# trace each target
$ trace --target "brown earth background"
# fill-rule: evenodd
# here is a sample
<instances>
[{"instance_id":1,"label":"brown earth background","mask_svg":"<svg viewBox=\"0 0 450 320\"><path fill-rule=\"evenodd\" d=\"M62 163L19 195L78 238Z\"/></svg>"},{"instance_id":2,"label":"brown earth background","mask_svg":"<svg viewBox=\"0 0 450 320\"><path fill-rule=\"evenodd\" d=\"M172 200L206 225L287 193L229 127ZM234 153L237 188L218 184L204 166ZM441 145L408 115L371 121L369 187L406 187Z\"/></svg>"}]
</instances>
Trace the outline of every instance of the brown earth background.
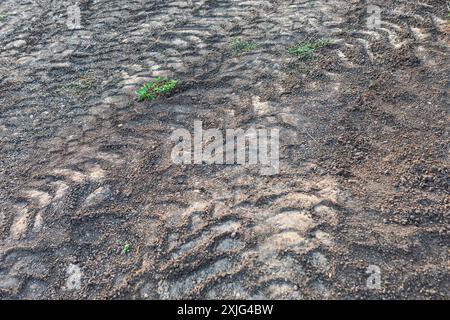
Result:
<instances>
[{"instance_id":1,"label":"brown earth background","mask_svg":"<svg viewBox=\"0 0 450 320\"><path fill-rule=\"evenodd\" d=\"M449 299L449 235L448 86L449 10L446 0L372 1L348 0L311 1L215 0L185 1L81 0L81 29L71 30L66 26L68 1L2 1L0 10L0 298L43 299L170 299L227 298L258 299L414 299ZM279 175L261 176L257 167L230 165L176 165L172 163L170 134L177 128L193 129L194 120L202 120L204 128L280 128L280 166ZM138 102L134 91L157 75L181 80L173 95L153 102ZM288 54L287 46L309 39L330 39L330 45L317 51L311 61L299 61ZM381 289L367 288L367 268L373 264L381 270ZM367 28L368 4L381 7L381 26L374 29ZM231 52L230 41L237 37L257 44L253 51ZM120 252L129 243L129 253Z\"/></svg>"}]
</instances>

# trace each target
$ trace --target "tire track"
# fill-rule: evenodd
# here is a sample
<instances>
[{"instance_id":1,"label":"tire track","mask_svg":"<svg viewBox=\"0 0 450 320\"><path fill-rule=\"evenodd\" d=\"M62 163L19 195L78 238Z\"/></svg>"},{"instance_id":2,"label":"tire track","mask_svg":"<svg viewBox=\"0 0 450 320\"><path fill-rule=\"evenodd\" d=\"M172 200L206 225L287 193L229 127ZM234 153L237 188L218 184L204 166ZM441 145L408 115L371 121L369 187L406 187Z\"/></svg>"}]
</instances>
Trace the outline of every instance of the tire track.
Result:
<instances>
[{"instance_id":1,"label":"tire track","mask_svg":"<svg viewBox=\"0 0 450 320\"><path fill-rule=\"evenodd\" d=\"M435 34L443 30L436 6L401 1L373 2L383 8L381 27L369 31L366 26L367 6L366 1L154 1L99 1L81 1L82 29L67 31L63 23L69 1L58 2L50 12L44 7L24 2L3 25L0 38L2 86L0 125L3 156L0 177L2 195L1 238L2 267L0 291L7 296L85 297L194 298L288 298L335 297L340 291L332 281L339 275L340 257L334 252L349 252L348 244L339 239L338 232L344 216L354 209L338 178L329 174L320 164L321 157L330 152L330 142L337 138L333 125L341 112L348 88L359 82L356 73L365 70L376 70L390 53L399 53L391 64L417 56L419 63L432 67L435 57L445 53L447 46ZM189 166L178 168L170 162L170 134L176 127L191 128L195 119L202 119L206 126L223 128L261 126L281 129L282 176L272 178L261 177L253 168ZM157 75L181 79L183 83L174 97L151 104L138 104L132 95L139 86ZM331 46L317 53L316 59L308 63L299 62L287 54L286 47L309 38L331 39ZM80 289L68 290L64 280L71 264L83 266ZM228 46L234 37L256 42L256 50L233 55ZM126 257L116 249L126 243L131 243L132 253ZM13 1L6 1L0 6L5 12L12 11ZM44 267L25 278L36 263ZM18 268L20 259L37 261Z\"/></svg>"}]
</instances>

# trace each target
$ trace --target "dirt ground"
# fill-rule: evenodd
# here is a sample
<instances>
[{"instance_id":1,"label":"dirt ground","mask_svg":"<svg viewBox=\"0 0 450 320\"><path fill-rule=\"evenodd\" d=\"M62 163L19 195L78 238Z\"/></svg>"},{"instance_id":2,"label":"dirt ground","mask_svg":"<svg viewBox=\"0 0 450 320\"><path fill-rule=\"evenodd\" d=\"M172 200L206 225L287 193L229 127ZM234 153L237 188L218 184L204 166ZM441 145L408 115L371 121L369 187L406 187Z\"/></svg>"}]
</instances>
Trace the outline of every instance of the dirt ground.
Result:
<instances>
[{"instance_id":1,"label":"dirt ground","mask_svg":"<svg viewBox=\"0 0 450 320\"><path fill-rule=\"evenodd\" d=\"M0 299L225 299L450 299L450 219L448 143L449 11L446 0L317 0L230 0L152 1L128 0L80 0L81 28L71 31L66 24L67 7L72 1L4 0L0 1ZM171 159L171 133L178 128L193 129L194 120L202 120L204 128L280 128L280 174L271 176L260 175L258 168L235 165L175 165ZM181 80L173 95L151 102L138 102L134 91L157 75ZM285 48L305 39L329 39L331 44L317 51L313 60L303 61L291 57ZM372 30L367 27L368 4L381 7L381 25ZM230 51L230 41L237 37L256 43L256 49L238 53ZM380 271L380 288L366 286L373 266Z\"/></svg>"}]
</instances>

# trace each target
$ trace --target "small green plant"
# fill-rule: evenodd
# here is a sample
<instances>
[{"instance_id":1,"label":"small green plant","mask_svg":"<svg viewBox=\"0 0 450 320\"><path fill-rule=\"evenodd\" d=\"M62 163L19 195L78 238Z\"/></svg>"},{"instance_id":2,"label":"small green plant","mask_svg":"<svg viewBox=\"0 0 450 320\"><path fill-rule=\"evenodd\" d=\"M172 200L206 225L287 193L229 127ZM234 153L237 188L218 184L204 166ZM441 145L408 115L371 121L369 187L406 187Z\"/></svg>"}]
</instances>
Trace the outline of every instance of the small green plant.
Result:
<instances>
[{"instance_id":1,"label":"small green plant","mask_svg":"<svg viewBox=\"0 0 450 320\"><path fill-rule=\"evenodd\" d=\"M320 39L319 41L313 42L308 41L306 42L302 42L302 43L291 46L288 48L288 52L292 55L298 57L302 60L308 60L313 58L314 56L314 52L321 48L326 46L330 44L330 41L326 39Z\"/></svg>"},{"instance_id":2,"label":"small green plant","mask_svg":"<svg viewBox=\"0 0 450 320\"><path fill-rule=\"evenodd\" d=\"M168 94L173 91L179 82L178 80L168 79L162 79L158 77L143 85L136 93L138 96L139 101L149 100L151 101Z\"/></svg>"},{"instance_id":3,"label":"small green plant","mask_svg":"<svg viewBox=\"0 0 450 320\"><path fill-rule=\"evenodd\" d=\"M6 16L3 12L0 12L0 21L1 21L5 20Z\"/></svg>"},{"instance_id":4,"label":"small green plant","mask_svg":"<svg viewBox=\"0 0 450 320\"><path fill-rule=\"evenodd\" d=\"M91 88L96 82L95 76L91 73L86 73L86 74L82 76L79 80L77 84L81 91L82 90L86 90Z\"/></svg>"},{"instance_id":5,"label":"small green plant","mask_svg":"<svg viewBox=\"0 0 450 320\"><path fill-rule=\"evenodd\" d=\"M243 40L240 38L234 38L230 43L230 48L232 52L236 54L240 52L245 52L250 51L256 49L257 46L256 43Z\"/></svg>"},{"instance_id":6,"label":"small green plant","mask_svg":"<svg viewBox=\"0 0 450 320\"><path fill-rule=\"evenodd\" d=\"M125 244L122 249L122 254L128 254L130 250L130 246L129 244Z\"/></svg>"},{"instance_id":7,"label":"small green plant","mask_svg":"<svg viewBox=\"0 0 450 320\"><path fill-rule=\"evenodd\" d=\"M78 97L86 93L87 91L88 90L93 88L97 82L97 78L96 74L92 71L87 71L76 80L67 84L63 85L59 90L61 92L71 96Z\"/></svg>"}]
</instances>

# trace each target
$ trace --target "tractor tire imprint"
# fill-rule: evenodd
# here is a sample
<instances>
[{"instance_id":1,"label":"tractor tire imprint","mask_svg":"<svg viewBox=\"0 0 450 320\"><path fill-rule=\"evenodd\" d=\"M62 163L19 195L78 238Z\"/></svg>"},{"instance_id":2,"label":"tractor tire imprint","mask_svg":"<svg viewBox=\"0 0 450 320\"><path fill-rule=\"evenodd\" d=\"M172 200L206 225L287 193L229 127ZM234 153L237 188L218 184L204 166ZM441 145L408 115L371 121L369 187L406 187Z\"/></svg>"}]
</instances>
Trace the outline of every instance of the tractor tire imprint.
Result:
<instances>
[{"instance_id":1,"label":"tractor tire imprint","mask_svg":"<svg viewBox=\"0 0 450 320\"><path fill-rule=\"evenodd\" d=\"M137 299L224 299L449 298L449 261L448 70L449 15L445 1L366 0L207 1L78 0L79 18L67 21L77 1L7 0L0 2L0 262L0 298ZM178 128L192 129L195 120L201 120L206 128L280 128L280 173L272 176L261 176L258 168L235 165L175 165L171 159L171 133ZM135 91L144 83L158 76L182 80L171 96L151 102L137 102ZM305 61L288 54L289 46L322 39L330 42ZM233 53L229 45L236 37L256 44L251 49Z\"/></svg>"}]
</instances>

